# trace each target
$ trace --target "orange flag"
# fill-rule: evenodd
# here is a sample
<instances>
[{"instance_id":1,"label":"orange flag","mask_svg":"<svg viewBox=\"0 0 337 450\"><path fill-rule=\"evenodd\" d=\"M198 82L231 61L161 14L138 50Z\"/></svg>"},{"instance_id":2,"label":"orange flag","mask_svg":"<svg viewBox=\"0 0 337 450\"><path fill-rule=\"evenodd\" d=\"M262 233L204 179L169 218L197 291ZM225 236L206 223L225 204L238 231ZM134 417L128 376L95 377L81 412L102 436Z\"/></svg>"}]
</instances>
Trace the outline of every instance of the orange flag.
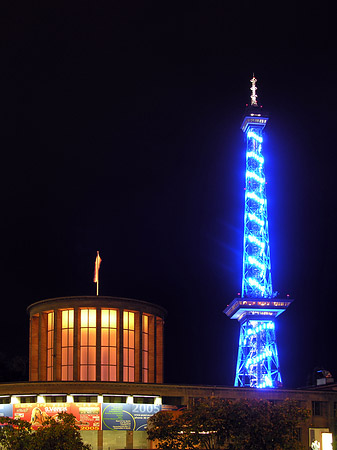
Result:
<instances>
[{"instance_id":1,"label":"orange flag","mask_svg":"<svg viewBox=\"0 0 337 450\"><path fill-rule=\"evenodd\" d=\"M97 254L95 262L95 266L94 277L93 281L96 283L98 283L98 278L100 265L102 260L100 257L99 253L97 250Z\"/></svg>"}]
</instances>

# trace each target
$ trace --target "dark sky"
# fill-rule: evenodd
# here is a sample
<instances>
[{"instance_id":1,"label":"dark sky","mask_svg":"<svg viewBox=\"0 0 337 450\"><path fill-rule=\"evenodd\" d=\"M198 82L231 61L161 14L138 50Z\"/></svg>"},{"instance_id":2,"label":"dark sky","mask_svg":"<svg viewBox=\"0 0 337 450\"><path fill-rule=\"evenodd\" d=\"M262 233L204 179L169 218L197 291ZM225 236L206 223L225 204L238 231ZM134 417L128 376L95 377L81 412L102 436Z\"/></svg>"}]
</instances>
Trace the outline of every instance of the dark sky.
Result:
<instances>
[{"instance_id":1,"label":"dark sky","mask_svg":"<svg viewBox=\"0 0 337 450\"><path fill-rule=\"evenodd\" d=\"M175 383L233 385L239 330L238 322L229 320L222 311L241 289L244 191L245 145L240 126L245 104L249 102L251 73L258 79L258 101L270 115L265 136L265 158L273 286L283 297L287 294L296 301L277 321L278 350L285 387L305 386L315 367L326 367L337 379L336 330L336 151L336 77L334 42L328 11L305 9L283 3L282 9L243 2L194 1L191 5L148 1L84 2L68 1L66 6L57 3L13 5L2 14L0 60L1 241L1 359L28 356L28 317L25 310L29 304L46 298L96 294L92 280L96 250L101 253L100 294L127 297L157 303L167 309L165 353L165 382Z\"/></svg>"}]
</instances>

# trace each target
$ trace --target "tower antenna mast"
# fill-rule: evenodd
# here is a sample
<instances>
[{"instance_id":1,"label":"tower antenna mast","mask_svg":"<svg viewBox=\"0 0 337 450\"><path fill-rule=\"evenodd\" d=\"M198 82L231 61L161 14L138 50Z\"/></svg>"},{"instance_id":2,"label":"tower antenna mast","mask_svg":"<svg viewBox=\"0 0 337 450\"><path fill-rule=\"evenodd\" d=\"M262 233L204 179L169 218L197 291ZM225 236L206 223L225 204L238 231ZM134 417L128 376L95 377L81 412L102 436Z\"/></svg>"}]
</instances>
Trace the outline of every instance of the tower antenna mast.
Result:
<instances>
[{"instance_id":1,"label":"tower antenna mast","mask_svg":"<svg viewBox=\"0 0 337 450\"><path fill-rule=\"evenodd\" d=\"M252 85L250 89L252 91L251 98L251 106L258 106L257 99L257 93L256 95L257 88L256 84L257 80L253 73L253 78L249 81L253 84Z\"/></svg>"}]
</instances>

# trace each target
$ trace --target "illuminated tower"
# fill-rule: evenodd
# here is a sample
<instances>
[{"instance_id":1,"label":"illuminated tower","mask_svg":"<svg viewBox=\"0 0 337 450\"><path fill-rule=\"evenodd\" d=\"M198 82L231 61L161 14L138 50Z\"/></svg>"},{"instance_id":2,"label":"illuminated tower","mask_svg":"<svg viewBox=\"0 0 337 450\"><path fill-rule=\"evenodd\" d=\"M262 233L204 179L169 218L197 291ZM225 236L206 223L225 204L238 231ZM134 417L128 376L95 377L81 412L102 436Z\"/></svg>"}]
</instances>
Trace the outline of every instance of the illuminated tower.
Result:
<instances>
[{"instance_id":1,"label":"illuminated tower","mask_svg":"<svg viewBox=\"0 0 337 450\"><path fill-rule=\"evenodd\" d=\"M253 74L251 89L251 105L247 107L241 127L246 137L246 170L245 193L243 263L242 288L241 298L234 299L224 312L230 319L237 319L240 324L240 336L235 381L235 386L247 386L260 388L269 387L278 387L282 385L276 340L274 319L283 312L290 304L292 300L276 300L272 285L267 210L266 183L264 171L263 142L263 130L268 120L267 115L262 113L257 101L257 94L256 79Z\"/></svg>"}]
</instances>

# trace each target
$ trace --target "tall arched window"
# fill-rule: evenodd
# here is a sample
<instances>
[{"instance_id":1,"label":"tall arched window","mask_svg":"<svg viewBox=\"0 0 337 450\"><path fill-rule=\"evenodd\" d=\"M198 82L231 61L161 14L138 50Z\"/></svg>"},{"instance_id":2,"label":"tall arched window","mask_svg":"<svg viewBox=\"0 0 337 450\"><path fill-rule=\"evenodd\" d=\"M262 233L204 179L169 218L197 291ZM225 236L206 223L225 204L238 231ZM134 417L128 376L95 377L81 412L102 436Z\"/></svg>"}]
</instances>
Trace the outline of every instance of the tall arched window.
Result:
<instances>
[{"instance_id":1,"label":"tall arched window","mask_svg":"<svg viewBox=\"0 0 337 450\"><path fill-rule=\"evenodd\" d=\"M123 382L135 382L135 312L125 311L123 313Z\"/></svg>"},{"instance_id":2,"label":"tall arched window","mask_svg":"<svg viewBox=\"0 0 337 450\"><path fill-rule=\"evenodd\" d=\"M117 310L111 309L102 309L101 312L101 381L117 381Z\"/></svg>"},{"instance_id":3,"label":"tall arched window","mask_svg":"<svg viewBox=\"0 0 337 450\"><path fill-rule=\"evenodd\" d=\"M80 381L96 381L96 309L81 309L80 320Z\"/></svg>"},{"instance_id":4,"label":"tall arched window","mask_svg":"<svg viewBox=\"0 0 337 450\"><path fill-rule=\"evenodd\" d=\"M146 383L150 382L149 381L149 316L144 314L142 316L142 381Z\"/></svg>"},{"instance_id":5,"label":"tall arched window","mask_svg":"<svg viewBox=\"0 0 337 450\"><path fill-rule=\"evenodd\" d=\"M54 345L54 312L52 311L47 313L47 381L53 381L53 365Z\"/></svg>"},{"instance_id":6,"label":"tall arched window","mask_svg":"<svg viewBox=\"0 0 337 450\"><path fill-rule=\"evenodd\" d=\"M73 308L68 310L62 310L61 313L61 381L73 381L73 367L74 345L74 312Z\"/></svg>"}]
</instances>

